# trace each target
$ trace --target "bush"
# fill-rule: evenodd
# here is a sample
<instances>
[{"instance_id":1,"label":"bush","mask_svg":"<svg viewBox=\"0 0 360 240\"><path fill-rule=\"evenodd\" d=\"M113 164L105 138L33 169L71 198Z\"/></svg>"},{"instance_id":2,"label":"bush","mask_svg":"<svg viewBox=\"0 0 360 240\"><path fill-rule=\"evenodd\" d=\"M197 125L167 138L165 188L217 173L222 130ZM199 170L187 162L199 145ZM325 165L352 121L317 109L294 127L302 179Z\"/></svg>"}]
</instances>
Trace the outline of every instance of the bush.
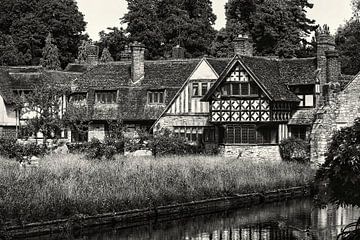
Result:
<instances>
[{"instance_id":1,"label":"bush","mask_svg":"<svg viewBox=\"0 0 360 240\"><path fill-rule=\"evenodd\" d=\"M309 162L310 160L310 144L306 141L301 139L295 138L289 138L282 141L281 140L280 147L280 152L281 158L285 161L293 161L301 163Z\"/></svg>"},{"instance_id":2,"label":"bush","mask_svg":"<svg viewBox=\"0 0 360 240\"><path fill-rule=\"evenodd\" d=\"M193 145L188 142L186 138L182 138L173 134L170 130L166 129L165 130L157 135L150 141L149 146L155 156L159 155L163 156L164 155L179 155L196 154L201 153L203 152L203 148L197 145Z\"/></svg>"},{"instance_id":3,"label":"bush","mask_svg":"<svg viewBox=\"0 0 360 240\"><path fill-rule=\"evenodd\" d=\"M90 142L86 143L83 144L79 149L84 152L86 157L90 159L102 159L103 157L109 160L113 158L115 154L122 154L124 151L124 142L120 140L109 138L111 139L107 139L103 142L95 138L93 138Z\"/></svg>"},{"instance_id":4,"label":"bush","mask_svg":"<svg viewBox=\"0 0 360 240\"><path fill-rule=\"evenodd\" d=\"M40 156L44 154L45 150L40 146L35 143L19 143L16 138L0 138L0 155L9 158L15 158L20 161L22 161L23 156Z\"/></svg>"}]
</instances>

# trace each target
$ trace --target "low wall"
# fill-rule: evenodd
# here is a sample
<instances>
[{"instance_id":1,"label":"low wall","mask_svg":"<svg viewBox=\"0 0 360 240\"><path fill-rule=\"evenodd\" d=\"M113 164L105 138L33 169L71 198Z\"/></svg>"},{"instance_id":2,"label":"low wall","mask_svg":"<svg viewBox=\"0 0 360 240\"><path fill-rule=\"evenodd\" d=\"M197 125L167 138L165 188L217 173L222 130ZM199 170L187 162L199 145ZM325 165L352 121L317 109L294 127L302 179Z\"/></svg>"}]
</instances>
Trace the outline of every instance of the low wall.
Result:
<instances>
[{"instance_id":1,"label":"low wall","mask_svg":"<svg viewBox=\"0 0 360 240\"><path fill-rule=\"evenodd\" d=\"M98 226L116 224L117 228L124 228L143 225L151 221L155 221L159 222L164 221L210 213L219 212L226 210L253 206L265 203L275 202L310 196L310 186L303 186L286 189L275 190L263 193L259 193L236 195L229 197L218 198L207 200L191 202L182 204L171 205L130 211L115 213L102 214L93 216L87 216L79 215L72 218L45 222L28 224L20 226L0 226L0 234L3 232L10 237L22 238L35 236L55 234L61 232L69 232L80 231L84 233L91 231L91 228Z\"/></svg>"},{"instance_id":2,"label":"low wall","mask_svg":"<svg viewBox=\"0 0 360 240\"><path fill-rule=\"evenodd\" d=\"M246 160L263 161L281 161L280 151L279 150L279 146L277 145L227 145L224 145L220 146L220 152L222 156L227 157L233 157Z\"/></svg>"}]
</instances>

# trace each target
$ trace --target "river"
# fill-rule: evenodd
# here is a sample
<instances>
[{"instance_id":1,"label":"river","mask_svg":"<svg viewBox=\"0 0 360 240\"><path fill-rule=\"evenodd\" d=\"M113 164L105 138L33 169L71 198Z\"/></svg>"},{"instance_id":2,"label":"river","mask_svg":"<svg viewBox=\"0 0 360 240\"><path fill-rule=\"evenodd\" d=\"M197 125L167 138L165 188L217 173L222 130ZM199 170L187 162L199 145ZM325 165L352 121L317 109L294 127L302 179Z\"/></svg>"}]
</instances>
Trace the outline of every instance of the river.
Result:
<instances>
[{"instance_id":1,"label":"river","mask_svg":"<svg viewBox=\"0 0 360 240\"><path fill-rule=\"evenodd\" d=\"M352 222L355 222L360 216L360 209L351 207L339 208L332 206L322 209L315 207L310 199L301 200L292 200L287 202L268 204L244 209L234 210L213 214L205 215L159 223L155 220L145 225L127 229L123 229L115 227L100 228L95 230L90 233L73 236L67 235L57 236L57 239L97 240L175 240L282 240L329 240L335 239L343 227Z\"/></svg>"}]
</instances>

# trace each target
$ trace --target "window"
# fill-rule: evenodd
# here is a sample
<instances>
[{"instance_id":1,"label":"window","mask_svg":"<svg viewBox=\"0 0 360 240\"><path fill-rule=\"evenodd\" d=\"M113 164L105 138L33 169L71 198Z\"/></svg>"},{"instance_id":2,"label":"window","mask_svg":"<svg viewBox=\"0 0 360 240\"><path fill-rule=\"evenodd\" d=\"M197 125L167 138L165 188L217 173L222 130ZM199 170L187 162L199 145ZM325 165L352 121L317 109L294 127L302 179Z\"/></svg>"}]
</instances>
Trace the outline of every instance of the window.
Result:
<instances>
[{"instance_id":1,"label":"window","mask_svg":"<svg viewBox=\"0 0 360 240\"><path fill-rule=\"evenodd\" d=\"M191 92L193 92L193 96L200 96L200 94L199 83L192 83L192 87L193 91Z\"/></svg>"},{"instance_id":2,"label":"window","mask_svg":"<svg viewBox=\"0 0 360 240\"><path fill-rule=\"evenodd\" d=\"M227 138L227 143L242 144L255 144L256 142L256 130L255 125L229 125L226 130Z\"/></svg>"},{"instance_id":3,"label":"window","mask_svg":"<svg viewBox=\"0 0 360 240\"><path fill-rule=\"evenodd\" d=\"M76 94L72 94L70 97L69 101L73 103L80 104L85 104L86 102L86 93L74 93Z\"/></svg>"},{"instance_id":4,"label":"window","mask_svg":"<svg viewBox=\"0 0 360 240\"><path fill-rule=\"evenodd\" d=\"M203 138L204 142L211 143L215 143L216 140L215 127L205 127L204 130L203 134Z\"/></svg>"},{"instance_id":5,"label":"window","mask_svg":"<svg viewBox=\"0 0 360 240\"><path fill-rule=\"evenodd\" d=\"M163 90L150 90L152 91L148 91L147 96L148 94L148 104L164 104L165 102L165 91Z\"/></svg>"},{"instance_id":6,"label":"window","mask_svg":"<svg viewBox=\"0 0 360 240\"><path fill-rule=\"evenodd\" d=\"M290 129L291 135L292 137L301 139L306 140L307 136L306 131L307 133L307 127L299 126L292 126Z\"/></svg>"},{"instance_id":7,"label":"window","mask_svg":"<svg viewBox=\"0 0 360 240\"><path fill-rule=\"evenodd\" d=\"M273 144L277 143L277 129L273 127L268 126L264 127L257 127L254 125L249 124L247 125L228 125L226 128L226 143L239 144Z\"/></svg>"},{"instance_id":8,"label":"window","mask_svg":"<svg viewBox=\"0 0 360 240\"><path fill-rule=\"evenodd\" d=\"M257 86L255 83L251 82L252 83L246 82L248 83L228 83L226 84L222 87L222 91L223 95L232 96L251 96L258 95L259 91Z\"/></svg>"},{"instance_id":9,"label":"window","mask_svg":"<svg viewBox=\"0 0 360 240\"><path fill-rule=\"evenodd\" d=\"M95 92L95 101L96 103L105 104L112 104L116 103L117 93L117 91L97 91L99 92Z\"/></svg>"},{"instance_id":10,"label":"window","mask_svg":"<svg viewBox=\"0 0 360 240\"><path fill-rule=\"evenodd\" d=\"M200 83L192 83L192 96L195 97L199 97L204 96L207 92L209 88L209 86L208 82L204 82Z\"/></svg>"},{"instance_id":11,"label":"window","mask_svg":"<svg viewBox=\"0 0 360 240\"><path fill-rule=\"evenodd\" d=\"M200 142L202 141L203 133L203 127L195 126L177 126L175 127L174 128L174 133L178 135L180 137L186 138L188 141L193 142Z\"/></svg>"},{"instance_id":12,"label":"window","mask_svg":"<svg viewBox=\"0 0 360 240\"><path fill-rule=\"evenodd\" d=\"M71 131L71 141L74 142L87 142L88 140L88 128L86 127L84 128L80 130L81 129L76 129L75 131L75 129Z\"/></svg>"},{"instance_id":13,"label":"window","mask_svg":"<svg viewBox=\"0 0 360 240\"><path fill-rule=\"evenodd\" d=\"M203 96L207 93L208 89L208 83L201 83L201 87L202 85L201 90L201 95Z\"/></svg>"},{"instance_id":14,"label":"window","mask_svg":"<svg viewBox=\"0 0 360 240\"><path fill-rule=\"evenodd\" d=\"M313 107L314 105L314 95L297 95L300 100L299 107Z\"/></svg>"}]
</instances>

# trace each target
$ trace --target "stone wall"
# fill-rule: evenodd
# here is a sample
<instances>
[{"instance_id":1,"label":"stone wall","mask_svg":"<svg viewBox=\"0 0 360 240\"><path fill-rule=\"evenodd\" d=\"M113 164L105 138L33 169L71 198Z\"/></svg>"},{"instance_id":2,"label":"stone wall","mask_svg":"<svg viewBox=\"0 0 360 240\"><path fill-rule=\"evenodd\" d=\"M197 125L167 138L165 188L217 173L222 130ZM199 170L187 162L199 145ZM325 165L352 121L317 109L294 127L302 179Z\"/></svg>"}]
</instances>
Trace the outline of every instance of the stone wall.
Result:
<instances>
[{"instance_id":1,"label":"stone wall","mask_svg":"<svg viewBox=\"0 0 360 240\"><path fill-rule=\"evenodd\" d=\"M254 145L248 146L242 145L244 146L238 145L222 145L220 148L220 154L225 157L240 158L238 159L253 161L281 161L280 151L279 150L279 146L277 145Z\"/></svg>"},{"instance_id":2,"label":"stone wall","mask_svg":"<svg viewBox=\"0 0 360 240\"><path fill-rule=\"evenodd\" d=\"M328 98L329 100L326 104L317 111L316 119L311 134L311 160L316 163L321 165L325 160L325 155L331 138L336 130L345 127L351 126L356 118L360 117L360 75L358 75L344 90L338 93L331 91ZM330 88L331 90L339 86L333 83Z\"/></svg>"}]
</instances>

